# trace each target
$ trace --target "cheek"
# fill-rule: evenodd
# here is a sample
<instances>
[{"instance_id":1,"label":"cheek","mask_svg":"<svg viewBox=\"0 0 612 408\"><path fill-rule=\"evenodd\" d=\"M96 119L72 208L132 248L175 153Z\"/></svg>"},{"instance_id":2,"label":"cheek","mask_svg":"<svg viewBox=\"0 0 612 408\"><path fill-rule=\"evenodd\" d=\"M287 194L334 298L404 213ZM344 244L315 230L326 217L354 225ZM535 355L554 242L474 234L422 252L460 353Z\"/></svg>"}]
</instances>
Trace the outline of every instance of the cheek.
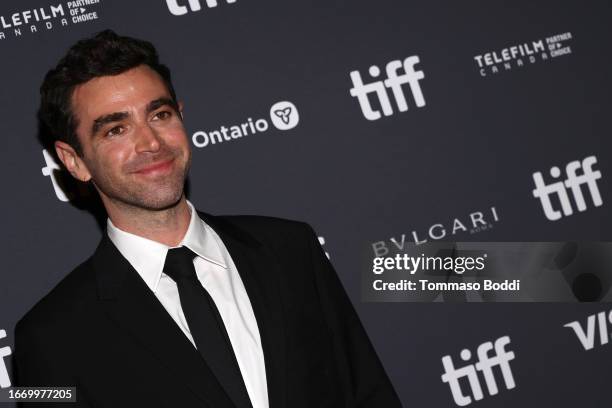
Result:
<instances>
[{"instance_id":1,"label":"cheek","mask_svg":"<svg viewBox=\"0 0 612 408\"><path fill-rule=\"evenodd\" d=\"M129 144L117 140L117 141L110 142L99 146L96 150L97 163L99 168L104 171L112 173L119 169L129 160L129 156L132 148Z\"/></svg>"},{"instance_id":2,"label":"cheek","mask_svg":"<svg viewBox=\"0 0 612 408\"><path fill-rule=\"evenodd\" d=\"M166 139L171 145L175 146L188 147L188 139L184 127L181 125L176 125L166 129Z\"/></svg>"},{"instance_id":3,"label":"cheek","mask_svg":"<svg viewBox=\"0 0 612 408\"><path fill-rule=\"evenodd\" d=\"M174 137L178 139L181 138L186 138L186 132L182 122L179 122L169 127L169 131Z\"/></svg>"}]
</instances>

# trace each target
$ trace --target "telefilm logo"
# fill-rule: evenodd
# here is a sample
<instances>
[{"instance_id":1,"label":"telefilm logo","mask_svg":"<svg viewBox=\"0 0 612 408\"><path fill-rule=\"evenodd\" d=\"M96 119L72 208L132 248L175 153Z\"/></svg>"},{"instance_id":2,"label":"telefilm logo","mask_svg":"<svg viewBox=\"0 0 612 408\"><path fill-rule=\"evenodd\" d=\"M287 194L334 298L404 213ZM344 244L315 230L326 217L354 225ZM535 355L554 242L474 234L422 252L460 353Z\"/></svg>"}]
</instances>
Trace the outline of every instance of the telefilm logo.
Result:
<instances>
[{"instance_id":1,"label":"telefilm logo","mask_svg":"<svg viewBox=\"0 0 612 408\"><path fill-rule=\"evenodd\" d=\"M448 383L455 403L459 406L466 406L475 401L483 400L484 396L480 380L478 374L479 371L484 378L487 389L490 396L496 395L499 391L493 368L499 368L503 378L506 389L514 389L516 386L509 362L515 359L515 355L513 351L506 350L506 346L510 343L510 336L504 336L497 339L494 344L489 341L478 346L477 352L478 361L476 363L468 364L460 368L456 368L450 355L442 356L442 362L444 369L444 373L441 378L444 383ZM468 349L463 349L460 354L461 360L468 363L472 357L472 352ZM467 378L470 393L466 396L459 380ZM490 355L491 350L494 350L494 354Z\"/></svg>"},{"instance_id":2,"label":"telefilm logo","mask_svg":"<svg viewBox=\"0 0 612 408\"><path fill-rule=\"evenodd\" d=\"M230 125L224 125L216 129L205 131L199 130L192 134L192 141L195 147L202 148L212 145L228 142L241 139L246 136L267 132L270 127L269 121L264 118L254 119L250 117L247 120L241 123ZM282 101L274 104L269 111L270 121L275 128L283 131L292 129L298 125L300 120L299 113L296 107L292 102L286 101Z\"/></svg>"},{"instance_id":3,"label":"telefilm logo","mask_svg":"<svg viewBox=\"0 0 612 408\"><path fill-rule=\"evenodd\" d=\"M610 342L611 335L609 331L608 323L612 324L612 311L608 312L610 313L604 311L588 316L585 327L580 321L573 321L562 326L573 330L577 338L584 349L586 351L592 350L595 346L597 337L598 338L600 347L606 345ZM595 336L597 332L599 335Z\"/></svg>"},{"instance_id":4,"label":"telefilm logo","mask_svg":"<svg viewBox=\"0 0 612 408\"><path fill-rule=\"evenodd\" d=\"M420 61L419 56L412 56L402 60L394 60L386 64L385 70L386 78L364 84L361 74L356 70L350 72L350 76L353 86L350 90L350 95L357 98L362 112L365 118L371 121L381 119L381 113L371 102L370 95L373 95L373 99L377 102L376 106L380 107L385 117L393 114L393 109L387 89L391 90L398 110L402 112L408 111L408 103L405 96L404 85L408 85L416 107L424 107L426 103L419 81L424 78L424 72L415 68ZM381 71L377 65L371 65L368 71L371 78L376 79L380 77Z\"/></svg>"},{"instance_id":5,"label":"telefilm logo","mask_svg":"<svg viewBox=\"0 0 612 408\"><path fill-rule=\"evenodd\" d=\"M65 26L98 20L99 16L96 8L101 0L77 0L75 1L59 2L40 7L5 14L3 11L0 17L0 24L2 28L0 32L0 40L19 37L27 33L38 33L42 31L49 31L59 26Z\"/></svg>"},{"instance_id":6,"label":"telefilm logo","mask_svg":"<svg viewBox=\"0 0 612 408\"><path fill-rule=\"evenodd\" d=\"M191 11L192 12L196 12L202 10L202 2L199 0L190 0L186 1L176 0L166 0L167 6L170 13L176 16L181 16L186 14ZM214 8L218 6L218 0L205 0L205 8ZM225 2L229 4L235 3L237 0L226 0Z\"/></svg>"},{"instance_id":7,"label":"telefilm logo","mask_svg":"<svg viewBox=\"0 0 612 408\"><path fill-rule=\"evenodd\" d=\"M0 388L7 388L11 386L11 383L6 363L5 358L12 354L10 346L5 346L0 348ZM0 340L6 338L6 331L2 329L0 332Z\"/></svg>"},{"instance_id":8,"label":"telefilm logo","mask_svg":"<svg viewBox=\"0 0 612 408\"><path fill-rule=\"evenodd\" d=\"M602 176L601 172L592 168L597 163L597 159L594 155L581 160L572 161L565 166L565 180L559 180L562 173L559 167L555 166L551 167L549 173L553 179L558 180L548 184L544 183L544 178L541 172L536 172L532 174L533 179L535 184L535 188L532 192L533 196L540 199L544 213L548 220L555 221L565 216L573 215L573 207L569 197L568 190L571 195L578 211L583 212L587 210L587 205L583 192L583 186L586 186L592 202L595 207L599 207L603 205L597 182ZM555 208L550 198L555 196L561 207L561 211Z\"/></svg>"},{"instance_id":9,"label":"telefilm logo","mask_svg":"<svg viewBox=\"0 0 612 408\"><path fill-rule=\"evenodd\" d=\"M490 51L473 57L477 65L479 72L482 77L486 77L490 74L497 74L503 71L509 71L529 65L567 55L572 53L572 49L567 43L574 38L570 32L564 33L517 44L498 50Z\"/></svg>"},{"instance_id":10,"label":"telefilm logo","mask_svg":"<svg viewBox=\"0 0 612 408\"><path fill-rule=\"evenodd\" d=\"M439 223L433 224L424 231L412 230L408 237L405 233L401 233L400 240L392 236L389 240L373 242L372 247L375 257L381 257L387 255L391 248L400 251L404 251L409 244L413 243L418 245L432 240L434 241L443 239L449 235L453 236L457 234L464 233L472 234L492 229L495 223L499 222L499 216L496 207L492 206L486 211L475 211L463 217L457 217L446 223Z\"/></svg>"}]
</instances>

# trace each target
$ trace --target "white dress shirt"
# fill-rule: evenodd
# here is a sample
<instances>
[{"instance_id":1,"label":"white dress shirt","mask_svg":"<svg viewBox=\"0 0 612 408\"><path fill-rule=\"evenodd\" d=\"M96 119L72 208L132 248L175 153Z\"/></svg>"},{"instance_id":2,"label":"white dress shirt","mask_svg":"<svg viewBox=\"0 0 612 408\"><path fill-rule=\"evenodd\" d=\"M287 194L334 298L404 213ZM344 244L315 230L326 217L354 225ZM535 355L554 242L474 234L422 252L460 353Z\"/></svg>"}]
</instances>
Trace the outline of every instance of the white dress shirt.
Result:
<instances>
[{"instance_id":1,"label":"white dress shirt","mask_svg":"<svg viewBox=\"0 0 612 408\"><path fill-rule=\"evenodd\" d=\"M198 279L213 299L218 309L226 328L253 408L268 408L268 399L265 366L259 331L249 298L236 267L221 239L212 228L199 218L192 204L187 200L191 215L189 226L185 235L178 247L185 246L195 252L194 265ZM162 272L167 252L170 246L120 230L107 218L107 233L112 242L138 273L195 348L195 344L181 306L177 285L170 277Z\"/></svg>"}]
</instances>

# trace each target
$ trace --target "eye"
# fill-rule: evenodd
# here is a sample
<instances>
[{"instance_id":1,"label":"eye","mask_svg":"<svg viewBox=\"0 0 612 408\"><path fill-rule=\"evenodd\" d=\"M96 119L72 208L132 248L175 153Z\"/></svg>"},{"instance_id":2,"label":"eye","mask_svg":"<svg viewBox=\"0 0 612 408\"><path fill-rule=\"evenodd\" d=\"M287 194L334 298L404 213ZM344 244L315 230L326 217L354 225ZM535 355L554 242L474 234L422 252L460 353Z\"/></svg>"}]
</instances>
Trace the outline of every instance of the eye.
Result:
<instances>
[{"instance_id":1,"label":"eye","mask_svg":"<svg viewBox=\"0 0 612 408\"><path fill-rule=\"evenodd\" d=\"M106 132L106 136L113 136L120 135L124 130L123 126L115 126L108 131Z\"/></svg>"},{"instance_id":2,"label":"eye","mask_svg":"<svg viewBox=\"0 0 612 408\"><path fill-rule=\"evenodd\" d=\"M168 111L160 111L154 115L153 120L164 120L169 118L172 116L172 112Z\"/></svg>"}]
</instances>

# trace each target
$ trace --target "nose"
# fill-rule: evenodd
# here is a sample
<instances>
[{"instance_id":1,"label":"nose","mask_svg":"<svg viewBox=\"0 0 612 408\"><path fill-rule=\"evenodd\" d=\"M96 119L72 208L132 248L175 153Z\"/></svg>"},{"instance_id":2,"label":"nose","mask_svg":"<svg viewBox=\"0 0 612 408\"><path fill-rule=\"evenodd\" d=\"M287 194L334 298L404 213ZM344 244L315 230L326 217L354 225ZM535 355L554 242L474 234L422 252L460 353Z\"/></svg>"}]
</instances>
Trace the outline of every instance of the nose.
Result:
<instances>
[{"instance_id":1,"label":"nose","mask_svg":"<svg viewBox=\"0 0 612 408\"><path fill-rule=\"evenodd\" d=\"M161 144L160 140L160 136L155 129L148 125L149 124L144 124L138 128L136 134L135 149L138 153L145 152L155 152L159 150Z\"/></svg>"}]
</instances>

